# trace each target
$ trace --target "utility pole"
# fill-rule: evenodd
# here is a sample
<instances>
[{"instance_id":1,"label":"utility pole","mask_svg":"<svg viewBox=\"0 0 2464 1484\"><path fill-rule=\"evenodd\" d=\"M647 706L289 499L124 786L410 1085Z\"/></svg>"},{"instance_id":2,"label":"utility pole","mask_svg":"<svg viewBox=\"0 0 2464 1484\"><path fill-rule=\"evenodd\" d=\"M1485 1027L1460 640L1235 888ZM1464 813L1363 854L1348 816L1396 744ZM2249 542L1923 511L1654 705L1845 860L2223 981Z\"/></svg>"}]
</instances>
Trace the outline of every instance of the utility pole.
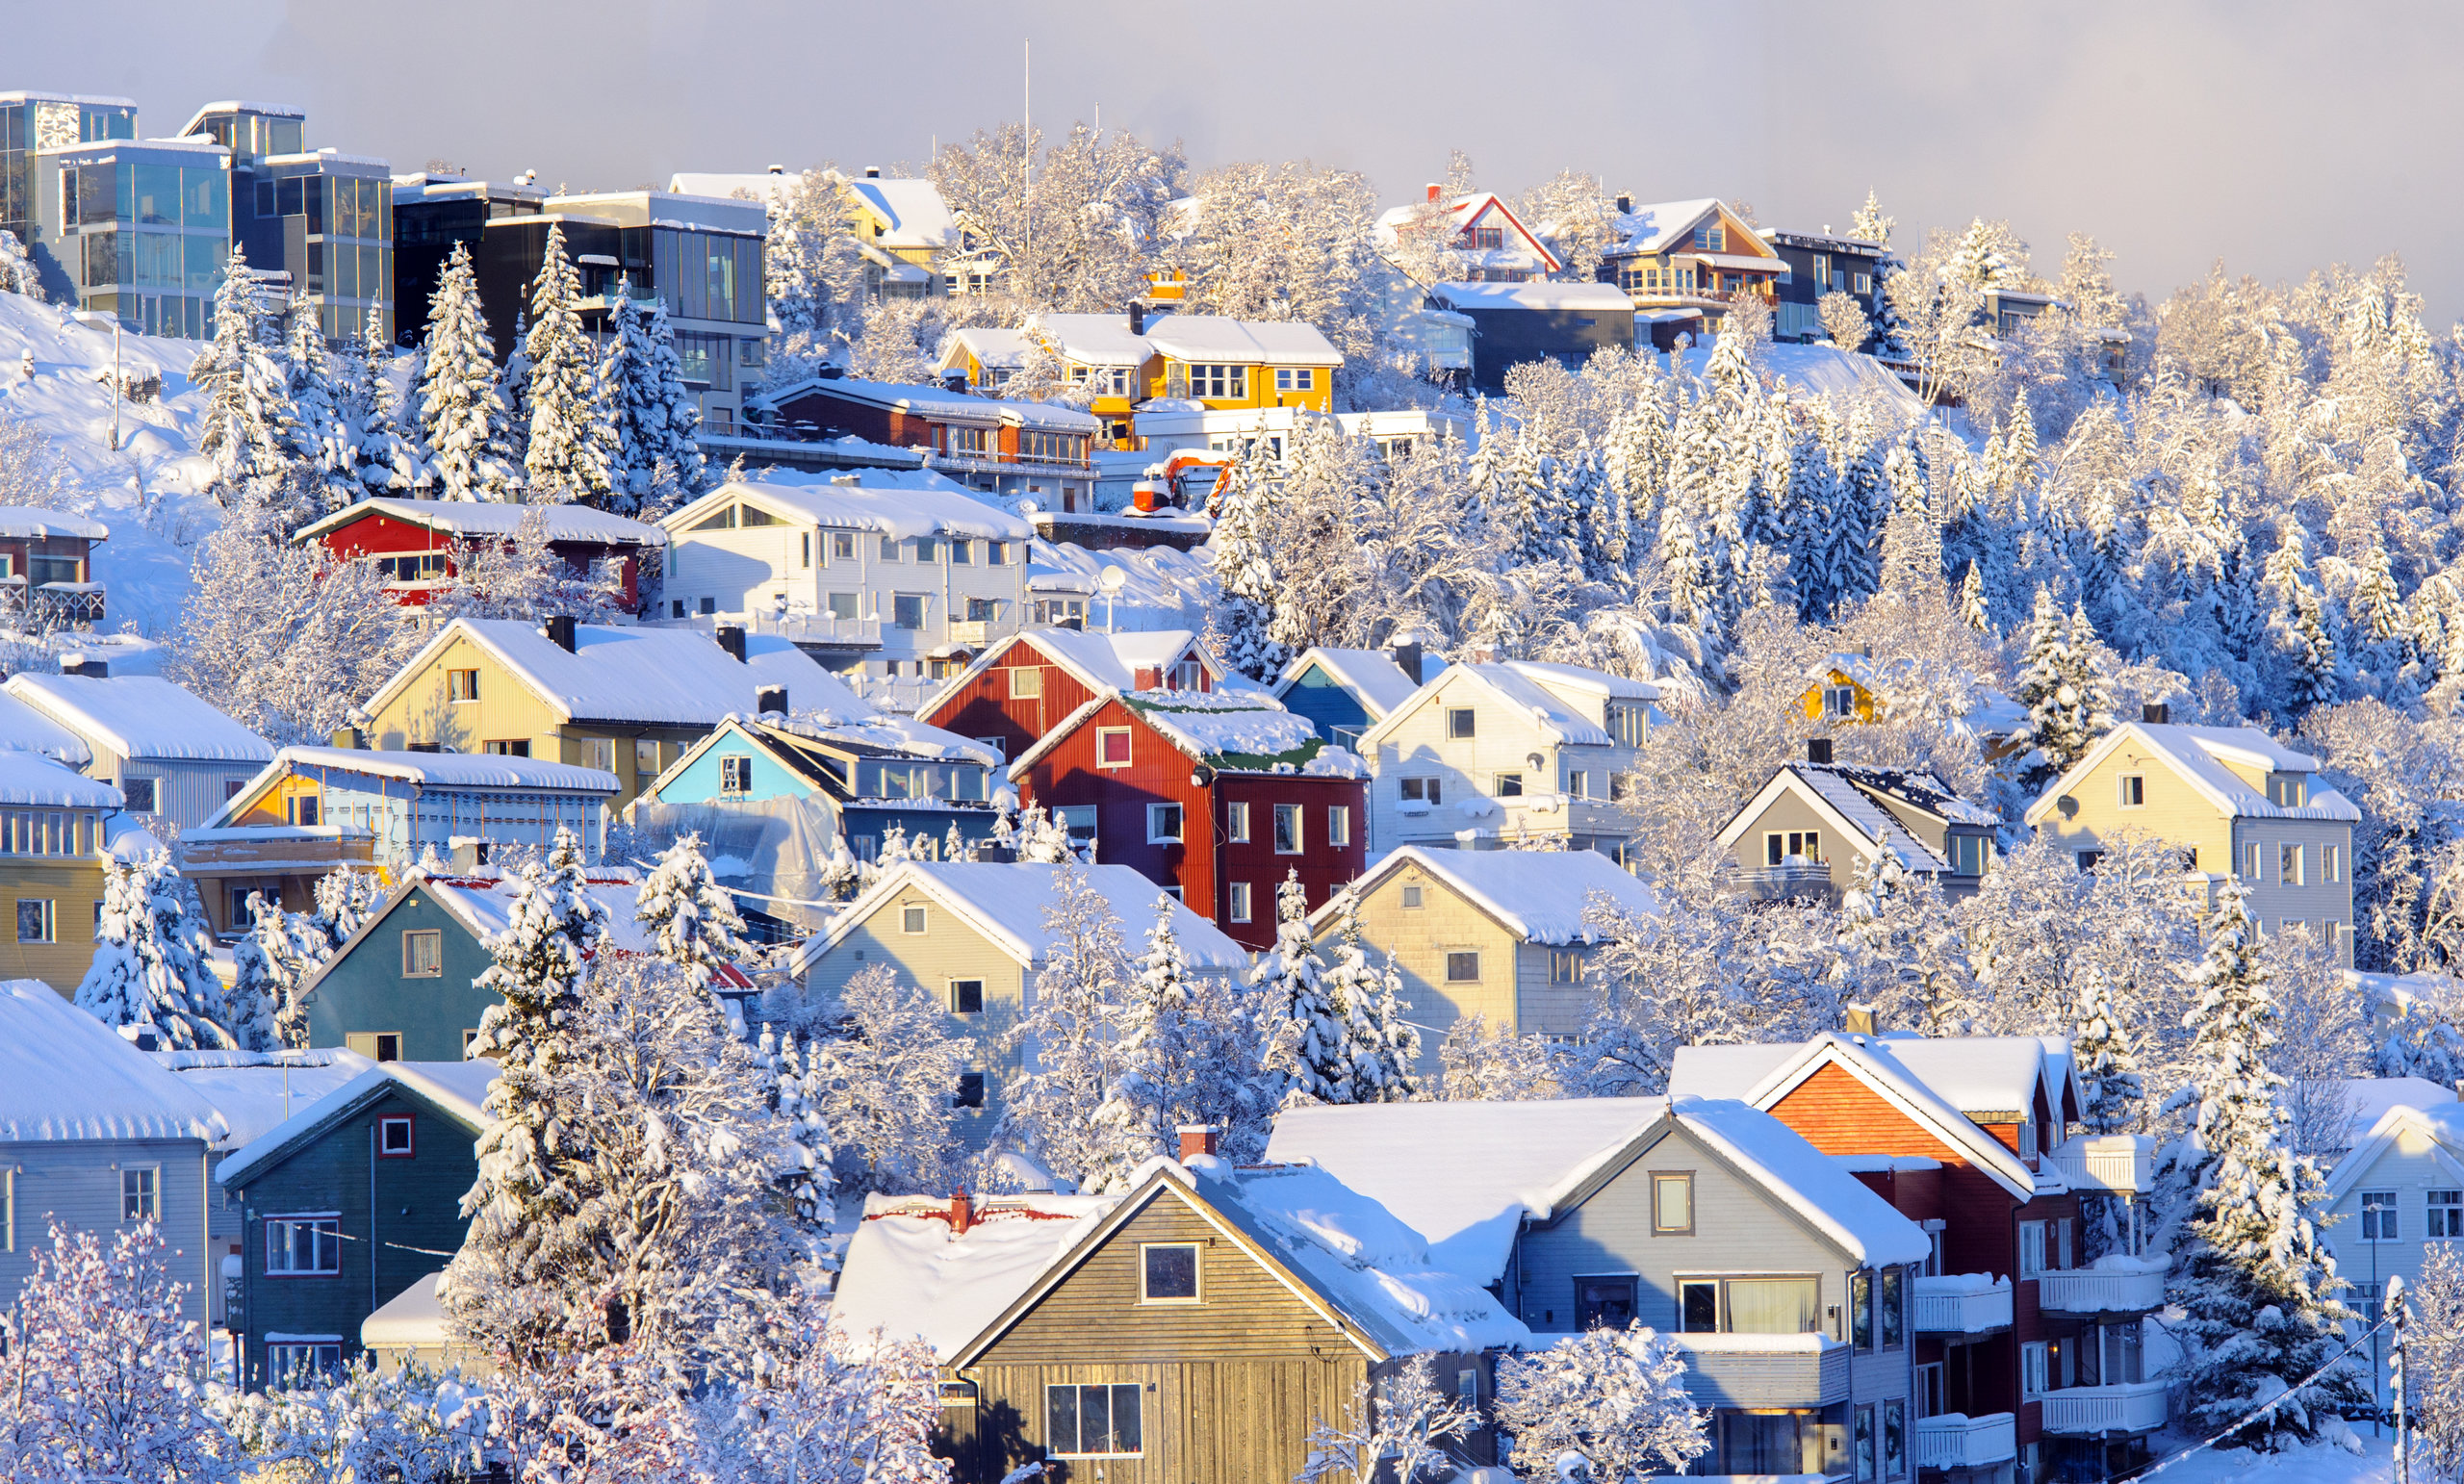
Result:
<instances>
[{"instance_id":1,"label":"utility pole","mask_svg":"<svg viewBox=\"0 0 2464 1484\"><path fill-rule=\"evenodd\" d=\"M2390 1278L2384 1304L2384 1319L2394 1329L2390 1364L2395 1433L2394 1484L2409 1484L2408 1429L2406 1411L2405 1379L2405 1335L2406 1310L2401 1277Z\"/></svg>"}]
</instances>

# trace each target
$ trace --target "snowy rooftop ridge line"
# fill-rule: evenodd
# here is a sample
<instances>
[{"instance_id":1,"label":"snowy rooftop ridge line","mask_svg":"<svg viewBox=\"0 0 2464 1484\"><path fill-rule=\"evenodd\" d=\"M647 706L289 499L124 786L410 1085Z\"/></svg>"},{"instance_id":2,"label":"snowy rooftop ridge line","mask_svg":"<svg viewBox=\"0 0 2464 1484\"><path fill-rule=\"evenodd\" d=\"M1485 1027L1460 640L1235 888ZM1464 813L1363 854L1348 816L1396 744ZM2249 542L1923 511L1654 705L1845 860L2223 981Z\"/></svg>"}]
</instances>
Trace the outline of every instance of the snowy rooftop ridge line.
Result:
<instances>
[{"instance_id":1,"label":"snowy rooftop ridge line","mask_svg":"<svg viewBox=\"0 0 2464 1484\"><path fill-rule=\"evenodd\" d=\"M265 762L275 755L271 744L201 699L170 681L152 676L91 677L20 672L0 687L46 717L125 757Z\"/></svg>"},{"instance_id":2,"label":"snowy rooftop ridge line","mask_svg":"<svg viewBox=\"0 0 2464 1484\"><path fill-rule=\"evenodd\" d=\"M227 1135L227 1125L213 1104L93 1015L76 1008L38 980L0 981L0 1144L78 1140L200 1139L213 1143Z\"/></svg>"}]
</instances>

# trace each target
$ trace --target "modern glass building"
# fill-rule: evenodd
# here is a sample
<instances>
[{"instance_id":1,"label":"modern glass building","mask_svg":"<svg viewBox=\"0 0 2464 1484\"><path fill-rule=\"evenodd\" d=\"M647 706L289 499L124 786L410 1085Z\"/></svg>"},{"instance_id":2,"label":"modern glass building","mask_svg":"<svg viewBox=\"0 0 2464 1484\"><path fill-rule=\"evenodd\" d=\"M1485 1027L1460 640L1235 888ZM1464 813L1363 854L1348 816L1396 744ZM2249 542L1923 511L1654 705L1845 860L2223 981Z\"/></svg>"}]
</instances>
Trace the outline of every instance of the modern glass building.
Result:
<instances>
[{"instance_id":1,"label":"modern glass building","mask_svg":"<svg viewBox=\"0 0 2464 1484\"><path fill-rule=\"evenodd\" d=\"M65 274L60 290L74 296L81 310L116 314L127 326L149 334L199 338L212 333L212 302L227 266L231 226L229 155L206 140L128 141L74 145L44 154L36 184L38 239L48 250L47 281L55 265Z\"/></svg>"},{"instance_id":2,"label":"modern glass building","mask_svg":"<svg viewBox=\"0 0 2464 1484\"><path fill-rule=\"evenodd\" d=\"M291 294L315 300L325 336L335 340L358 338L372 316L389 339L394 331L393 190L388 161L303 147L304 114L289 105L224 101L200 109L182 133L189 138L205 137L227 149L231 158L230 243L244 248L252 270L288 272Z\"/></svg>"},{"instance_id":3,"label":"modern glass building","mask_svg":"<svg viewBox=\"0 0 2464 1484\"><path fill-rule=\"evenodd\" d=\"M38 249L44 238L38 202L44 154L99 141L135 139L138 114L133 99L21 91L0 91L0 230L12 231L43 267L49 290L65 294L71 277Z\"/></svg>"}]
</instances>

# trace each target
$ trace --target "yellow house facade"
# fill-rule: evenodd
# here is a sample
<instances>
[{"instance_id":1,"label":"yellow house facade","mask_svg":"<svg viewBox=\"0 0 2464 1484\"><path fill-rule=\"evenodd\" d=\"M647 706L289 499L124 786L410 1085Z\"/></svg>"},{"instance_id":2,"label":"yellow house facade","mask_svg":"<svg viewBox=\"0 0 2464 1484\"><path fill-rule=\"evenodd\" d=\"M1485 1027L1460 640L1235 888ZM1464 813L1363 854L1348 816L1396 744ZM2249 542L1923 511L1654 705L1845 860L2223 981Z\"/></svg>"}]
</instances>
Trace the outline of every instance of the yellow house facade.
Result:
<instances>
[{"instance_id":1,"label":"yellow house facade","mask_svg":"<svg viewBox=\"0 0 2464 1484\"><path fill-rule=\"evenodd\" d=\"M49 757L30 753L10 753L0 762L0 897L7 897L13 930L0 939L0 962L9 978L38 979L63 996L71 995L93 959L95 930L104 894L105 868L116 840L154 850L155 846L122 810L122 793L111 783L84 777Z\"/></svg>"},{"instance_id":2,"label":"yellow house facade","mask_svg":"<svg viewBox=\"0 0 2464 1484\"><path fill-rule=\"evenodd\" d=\"M2026 811L2025 823L2075 853L2083 868L2092 868L2107 845L2127 831L2139 831L2175 846L2194 885L2209 891L2230 874L2247 889L2247 907L2263 934L2304 926L2349 964L2352 929L2352 832L2361 816L2352 802L2316 780L2316 760L2283 747L2257 729L2181 726L2153 720L2122 725L2102 738Z\"/></svg>"}]
</instances>

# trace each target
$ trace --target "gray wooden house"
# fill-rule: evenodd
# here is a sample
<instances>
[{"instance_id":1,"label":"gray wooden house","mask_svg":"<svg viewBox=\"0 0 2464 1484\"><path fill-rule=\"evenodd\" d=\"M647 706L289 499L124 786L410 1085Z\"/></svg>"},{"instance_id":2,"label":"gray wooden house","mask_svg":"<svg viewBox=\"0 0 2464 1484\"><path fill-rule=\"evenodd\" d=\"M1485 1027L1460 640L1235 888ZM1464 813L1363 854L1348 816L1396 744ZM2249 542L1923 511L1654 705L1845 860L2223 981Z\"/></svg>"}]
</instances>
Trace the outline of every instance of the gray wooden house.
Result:
<instances>
[{"instance_id":1,"label":"gray wooden house","mask_svg":"<svg viewBox=\"0 0 2464 1484\"><path fill-rule=\"evenodd\" d=\"M6 692L77 738L89 752L88 775L121 788L130 813L161 816L183 830L200 825L275 756L273 745L206 702L167 679L146 675L112 676L25 672L8 678Z\"/></svg>"}]
</instances>

